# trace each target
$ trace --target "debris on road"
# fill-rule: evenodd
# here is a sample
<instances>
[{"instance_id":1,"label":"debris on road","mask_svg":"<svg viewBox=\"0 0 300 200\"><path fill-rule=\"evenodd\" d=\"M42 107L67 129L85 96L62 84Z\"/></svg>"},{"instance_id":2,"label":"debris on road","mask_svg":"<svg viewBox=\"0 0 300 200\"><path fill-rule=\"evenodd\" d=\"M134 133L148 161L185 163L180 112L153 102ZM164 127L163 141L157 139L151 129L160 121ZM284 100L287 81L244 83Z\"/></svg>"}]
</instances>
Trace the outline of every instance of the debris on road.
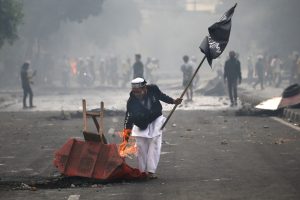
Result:
<instances>
[{"instance_id":1,"label":"debris on road","mask_svg":"<svg viewBox=\"0 0 300 200\"><path fill-rule=\"evenodd\" d=\"M137 179L142 179L146 178L146 174L141 172L137 169L132 168L126 164L124 157L122 157L116 144L107 144L107 141L104 135L104 126L103 122L104 108L104 103L101 101L101 108L100 112L86 112L86 102L83 98L82 102L83 106L83 133L85 141L71 137L60 149L56 151L53 163L63 175L73 177L75 176L101 180L107 180L126 179L130 180ZM87 118L91 116L98 131L98 133L92 133L87 131ZM96 117L100 117L99 123Z\"/></svg>"},{"instance_id":2,"label":"debris on road","mask_svg":"<svg viewBox=\"0 0 300 200\"><path fill-rule=\"evenodd\" d=\"M220 143L223 145L228 145L228 144L227 140L224 140Z\"/></svg>"},{"instance_id":3,"label":"debris on road","mask_svg":"<svg viewBox=\"0 0 300 200\"><path fill-rule=\"evenodd\" d=\"M275 140L273 144L279 144L277 145L284 144L290 142L295 141L295 139L291 139L285 138L287 139L283 138L280 138L276 140L276 142Z\"/></svg>"},{"instance_id":4,"label":"debris on road","mask_svg":"<svg viewBox=\"0 0 300 200\"><path fill-rule=\"evenodd\" d=\"M266 100L254 107L258 109L269 110L278 110L278 109L290 106L294 106L300 104L300 85L296 84L294 84L289 86L283 91L283 92L281 97L276 97Z\"/></svg>"}]
</instances>

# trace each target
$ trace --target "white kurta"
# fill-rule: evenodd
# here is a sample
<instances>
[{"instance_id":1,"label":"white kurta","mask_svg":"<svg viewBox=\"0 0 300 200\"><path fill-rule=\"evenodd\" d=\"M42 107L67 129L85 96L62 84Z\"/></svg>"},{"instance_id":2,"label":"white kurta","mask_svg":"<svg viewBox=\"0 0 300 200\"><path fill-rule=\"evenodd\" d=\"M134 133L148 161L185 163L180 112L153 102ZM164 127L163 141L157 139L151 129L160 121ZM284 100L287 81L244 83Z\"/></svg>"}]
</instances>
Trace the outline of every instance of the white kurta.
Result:
<instances>
[{"instance_id":1,"label":"white kurta","mask_svg":"<svg viewBox=\"0 0 300 200\"><path fill-rule=\"evenodd\" d=\"M155 120L144 130L139 129L138 127L134 125L132 131L132 136L134 136L136 140L136 143L138 151L138 167L140 171L144 172L148 172L155 173L155 172L157 168L160 157L161 148L162 136L162 130L160 130L161 127L166 119L166 118L161 115Z\"/></svg>"}]
</instances>

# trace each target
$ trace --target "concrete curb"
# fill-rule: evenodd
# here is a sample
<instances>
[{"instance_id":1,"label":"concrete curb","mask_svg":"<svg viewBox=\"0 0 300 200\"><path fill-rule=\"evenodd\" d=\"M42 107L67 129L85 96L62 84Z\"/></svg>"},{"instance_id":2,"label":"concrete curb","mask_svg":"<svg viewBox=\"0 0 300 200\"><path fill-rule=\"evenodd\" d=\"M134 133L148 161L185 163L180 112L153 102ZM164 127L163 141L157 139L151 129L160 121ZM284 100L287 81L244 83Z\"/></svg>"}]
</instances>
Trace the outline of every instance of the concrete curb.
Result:
<instances>
[{"instance_id":1,"label":"concrete curb","mask_svg":"<svg viewBox=\"0 0 300 200\"><path fill-rule=\"evenodd\" d=\"M285 108L283 111L283 115L282 117L288 121L295 124L299 125L300 123L300 109L294 108Z\"/></svg>"}]
</instances>

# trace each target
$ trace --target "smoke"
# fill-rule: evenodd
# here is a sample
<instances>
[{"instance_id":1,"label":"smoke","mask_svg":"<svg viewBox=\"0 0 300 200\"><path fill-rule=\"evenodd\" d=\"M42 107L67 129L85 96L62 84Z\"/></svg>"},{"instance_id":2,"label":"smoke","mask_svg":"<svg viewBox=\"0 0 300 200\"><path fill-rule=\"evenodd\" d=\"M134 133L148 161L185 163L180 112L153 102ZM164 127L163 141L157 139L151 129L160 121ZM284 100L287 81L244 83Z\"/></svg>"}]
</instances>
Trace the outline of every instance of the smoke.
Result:
<instances>
[{"instance_id":1,"label":"smoke","mask_svg":"<svg viewBox=\"0 0 300 200\"><path fill-rule=\"evenodd\" d=\"M134 54L140 53L142 57L144 63L148 57L154 57L160 60L160 74L181 76L180 67L183 55L195 56L199 63L203 55L199 49L200 42L208 33L207 28L218 20L224 12L234 5L236 1L230 0L200 1L208 7L215 7L215 12L192 12L185 10L185 0L162 0L158 1L128 0L105 0L101 6L101 13L96 8L92 10L94 14L82 13L83 19L74 17L67 17L68 20L62 20L54 26L56 31L52 30L47 36L37 40L38 33L45 32L50 26L45 23L43 29L35 32L34 27L26 22L24 26L29 26L24 33L29 34L31 30L33 38L29 39L21 35L21 39L9 50L2 50L2 57L6 57L7 65L11 62L15 66L22 59L31 59L38 56L26 52L33 50L28 48L28 44L35 45L33 49L41 55L46 54L57 60L61 59L64 55L71 57L78 57L116 55L121 59L129 58L133 60ZM230 50L239 51L242 64L248 55L255 56L262 53L274 54L278 53L285 57L292 51L300 49L300 44L296 38L299 31L300 14L297 10L300 5L299 0L276 0L272 1L266 0L237 0L238 4L232 20L232 31L228 45L219 62L223 64ZM213 74L206 62L199 74ZM43 19L36 15L34 19L27 16L26 20L31 20ZM46 60L41 60L45 65L51 67ZM2 64L0 70L7 68ZM72 6L67 10L70 14ZM25 4L32 1L28 0L23 3ZM31 10L36 8L28 6ZM51 2L52 7L56 6ZM16 72L20 68L15 68Z\"/></svg>"},{"instance_id":2,"label":"smoke","mask_svg":"<svg viewBox=\"0 0 300 200\"><path fill-rule=\"evenodd\" d=\"M114 54L123 57L128 57L133 59L135 53L140 53L142 57L144 63L148 57L158 58L161 66L160 70L166 72L172 70L172 73L179 75L183 55L195 56L199 62L203 55L200 53L199 46L203 38L207 33L207 27L215 21L216 17L211 17L211 13L191 12L187 12L182 8L172 2L166 3L164 9L155 4L153 7L147 7L143 4L137 4L129 0L123 1L111 0L105 2L101 15L89 19L82 24L70 23L66 24L62 27L60 35L69 41L69 47L68 51L72 55L92 55Z\"/></svg>"},{"instance_id":3,"label":"smoke","mask_svg":"<svg viewBox=\"0 0 300 200\"><path fill-rule=\"evenodd\" d=\"M271 1L265 0L253 0L249 1L243 0L239 0L233 21L231 40L227 49L227 50L232 49L239 51L244 59L249 55L257 56L259 54L266 54L271 55L278 54L282 57L286 57L293 51L300 49L300 43L295 41L296 33L300 31L300 27L296 25L300 23L300 13L297 11L300 5L300 1L296 0L290 0L286 1L282 0L275 0ZM230 7L236 1L230 0L224 0L222 5L221 3L217 11Z\"/></svg>"}]
</instances>

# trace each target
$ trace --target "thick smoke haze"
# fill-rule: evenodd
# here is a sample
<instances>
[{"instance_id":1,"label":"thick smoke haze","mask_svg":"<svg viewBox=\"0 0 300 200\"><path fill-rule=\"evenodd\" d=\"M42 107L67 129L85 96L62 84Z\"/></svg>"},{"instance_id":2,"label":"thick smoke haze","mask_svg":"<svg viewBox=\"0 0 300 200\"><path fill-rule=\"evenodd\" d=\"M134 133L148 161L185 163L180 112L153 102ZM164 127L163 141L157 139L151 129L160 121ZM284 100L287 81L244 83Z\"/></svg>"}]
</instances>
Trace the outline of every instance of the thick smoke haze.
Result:
<instances>
[{"instance_id":1,"label":"thick smoke haze","mask_svg":"<svg viewBox=\"0 0 300 200\"><path fill-rule=\"evenodd\" d=\"M198 47L202 39L207 32L207 27L214 21L214 16L209 20L210 13L190 13L175 7L177 5L167 4L162 10L156 4L155 7L148 7L149 11L141 4L137 4L132 1L122 1L112 0L104 2L103 11L99 16L90 18L83 23L68 23L62 28L58 37L62 36L67 39L69 48L67 51L71 55L82 56L114 54L123 57L129 57L133 59L135 53L142 53L142 59L145 63L147 57L154 57L160 59L161 70L166 71L171 70L180 73L179 68L183 55L187 54L193 56L201 57ZM54 37L54 41L60 39Z\"/></svg>"},{"instance_id":2,"label":"thick smoke haze","mask_svg":"<svg viewBox=\"0 0 300 200\"><path fill-rule=\"evenodd\" d=\"M143 63L149 57L158 59L160 64L159 74L180 77L180 66L183 54L196 57L198 63L203 56L199 49L200 42L208 33L207 28L219 19L223 13L237 2L238 4L232 23L232 32L228 46L221 57L221 63L224 63L229 50L239 51L242 67L249 55L255 57L259 54L279 54L285 60L294 51L299 51L300 45L296 37L299 31L300 13L296 10L300 7L300 2L296 0L240 0L236 1L228 0L203 1L167 0L88 0L83 7L81 1L50 1L44 1L24 0L24 22L19 31L19 39L11 46L6 44L0 51L0 57L1 87L19 84L18 74L21 64L26 60L31 60L33 68L38 69L40 75L53 71L55 75L54 80L59 79L61 64L63 57L78 58L94 57L97 66L102 58L117 56L120 66L123 60L130 58L133 63L135 53L141 53ZM210 74L211 70L206 63L199 73ZM122 70L119 66L118 73L122 77ZM199 11L190 11L194 8Z\"/></svg>"}]
</instances>

